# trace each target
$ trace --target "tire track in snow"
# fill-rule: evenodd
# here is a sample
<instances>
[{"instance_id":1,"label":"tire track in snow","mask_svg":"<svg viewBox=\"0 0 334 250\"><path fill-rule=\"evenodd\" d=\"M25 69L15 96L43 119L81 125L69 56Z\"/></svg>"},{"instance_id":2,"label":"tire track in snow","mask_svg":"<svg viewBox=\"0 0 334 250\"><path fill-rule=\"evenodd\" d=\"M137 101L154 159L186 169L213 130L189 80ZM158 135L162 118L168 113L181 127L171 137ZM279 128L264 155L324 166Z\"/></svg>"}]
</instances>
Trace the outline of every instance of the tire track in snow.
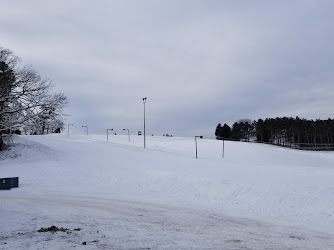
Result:
<instances>
[{"instance_id":1,"label":"tire track in snow","mask_svg":"<svg viewBox=\"0 0 334 250\"><path fill-rule=\"evenodd\" d=\"M2 211L9 207L16 208L11 211L6 211L5 215L9 219L14 216L22 215L25 219L26 236L17 234L15 226L12 232L5 232L0 235L0 247L6 241L9 248L15 249L15 241L22 247L32 237L37 234L29 234L29 226L31 231L39 227L44 227L52 225L38 225L39 220L43 223L51 222L64 224L69 228L81 227L83 231L83 236L91 240L98 239L95 246L109 248L131 248L141 246L149 248L183 248L250 249L284 249L288 248L315 249L330 249L334 243L334 236L314 231L309 231L299 228L281 226L242 218L231 217L206 210L195 209L146 203L132 200L124 200L116 198L101 196L79 196L75 194L49 194L45 193L33 194L14 192L5 192L0 194L5 207L0 206ZM73 239L64 237L68 240L65 246L73 245ZM40 211L34 211L37 202L39 206ZM83 241L79 233L74 236Z\"/></svg>"}]
</instances>

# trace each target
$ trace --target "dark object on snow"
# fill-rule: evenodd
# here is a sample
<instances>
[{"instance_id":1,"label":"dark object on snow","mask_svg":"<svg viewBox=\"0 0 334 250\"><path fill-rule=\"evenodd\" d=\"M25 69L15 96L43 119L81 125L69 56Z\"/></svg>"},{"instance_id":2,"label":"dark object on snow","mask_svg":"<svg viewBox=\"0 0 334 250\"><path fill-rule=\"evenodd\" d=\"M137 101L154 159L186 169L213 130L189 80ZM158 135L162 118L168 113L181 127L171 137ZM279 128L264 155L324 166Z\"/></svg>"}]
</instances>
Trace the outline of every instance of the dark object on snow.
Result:
<instances>
[{"instance_id":1,"label":"dark object on snow","mask_svg":"<svg viewBox=\"0 0 334 250\"><path fill-rule=\"evenodd\" d=\"M11 188L15 188L19 186L19 177L13 177L9 178L0 178L0 191L1 189L6 190L10 190Z\"/></svg>"},{"instance_id":2,"label":"dark object on snow","mask_svg":"<svg viewBox=\"0 0 334 250\"><path fill-rule=\"evenodd\" d=\"M87 242L83 242L82 245L87 245Z\"/></svg>"},{"instance_id":3,"label":"dark object on snow","mask_svg":"<svg viewBox=\"0 0 334 250\"><path fill-rule=\"evenodd\" d=\"M59 232L65 232L69 233L69 229L61 227L62 228L59 228L55 226L52 226L48 228L42 228L37 231L40 232L50 232L54 233Z\"/></svg>"}]
</instances>

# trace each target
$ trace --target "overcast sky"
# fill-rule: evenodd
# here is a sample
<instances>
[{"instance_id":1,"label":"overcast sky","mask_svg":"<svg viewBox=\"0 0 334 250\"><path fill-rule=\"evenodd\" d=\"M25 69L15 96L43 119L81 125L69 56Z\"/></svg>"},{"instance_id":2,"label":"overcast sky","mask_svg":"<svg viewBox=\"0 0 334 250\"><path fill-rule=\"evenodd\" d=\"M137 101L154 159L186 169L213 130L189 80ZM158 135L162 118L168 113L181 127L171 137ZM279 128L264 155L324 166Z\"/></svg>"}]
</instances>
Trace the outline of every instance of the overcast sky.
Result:
<instances>
[{"instance_id":1,"label":"overcast sky","mask_svg":"<svg viewBox=\"0 0 334 250\"><path fill-rule=\"evenodd\" d=\"M117 0L98 0L94 1L80 0L0 0L0 46L13 50L22 60L23 65L30 64L43 76L50 78L56 86L55 90L63 92L69 99L67 123L72 123L76 126L88 125L91 131L104 133L108 127L121 133L123 128L129 128L132 133L143 129L143 97L147 97L146 110L146 133L160 135L166 133L181 137L198 135L213 136L218 123L232 124L242 118L254 119L283 116L317 119L334 118L334 0L282 0L278 1L258 0Z\"/></svg>"}]
</instances>

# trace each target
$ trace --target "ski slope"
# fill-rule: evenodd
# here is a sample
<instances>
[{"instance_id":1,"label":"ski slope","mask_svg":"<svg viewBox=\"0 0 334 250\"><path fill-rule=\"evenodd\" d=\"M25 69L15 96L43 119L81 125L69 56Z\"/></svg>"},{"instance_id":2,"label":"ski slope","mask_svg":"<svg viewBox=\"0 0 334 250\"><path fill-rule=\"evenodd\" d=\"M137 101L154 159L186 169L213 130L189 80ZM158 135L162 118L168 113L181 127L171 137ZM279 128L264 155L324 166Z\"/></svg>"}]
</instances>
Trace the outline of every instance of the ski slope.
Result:
<instances>
[{"instance_id":1,"label":"ski slope","mask_svg":"<svg viewBox=\"0 0 334 250\"><path fill-rule=\"evenodd\" d=\"M143 136L132 135L129 143L127 135L109 135L108 142L105 135L85 135L82 131L74 129L69 134L15 137L15 146L0 160L0 177L20 176L20 188L0 192L0 249L47 249L84 248L83 242L89 245L89 249L154 249L158 248L279 249L295 248L306 249L334 249L334 152L307 152L261 144L224 141L224 158L222 158L223 145L221 140L197 139L199 159L195 158L195 138L146 136L147 148L143 149ZM54 225L70 229L72 233L38 233L38 229ZM73 230L80 227L80 231Z\"/></svg>"}]
</instances>

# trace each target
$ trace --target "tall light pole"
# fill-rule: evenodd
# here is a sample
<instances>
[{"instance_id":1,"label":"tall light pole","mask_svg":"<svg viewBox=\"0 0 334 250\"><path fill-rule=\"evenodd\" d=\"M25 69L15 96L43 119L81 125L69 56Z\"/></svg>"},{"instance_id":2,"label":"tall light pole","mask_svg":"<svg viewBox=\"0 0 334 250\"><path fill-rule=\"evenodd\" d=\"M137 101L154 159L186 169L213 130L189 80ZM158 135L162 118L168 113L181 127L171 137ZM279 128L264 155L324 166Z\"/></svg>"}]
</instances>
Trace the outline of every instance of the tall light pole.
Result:
<instances>
[{"instance_id":1,"label":"tall light pole","mask_svg":"<svg viewBox=\"0 0 334 250\"><path fill-rule=\"evenodd\" d=\"M195 136L195 140L196 154L196 160L198 158L197 155L197 138L203 139L202 138L204 137L202 136Z\"/></svg>"},{"instance_id":2,"label":"tall light pole","mask_svg":"<svg viewBox=\"0 0 334 250\"><path fill-rule=\"evenodd\" d=\"M73 124L68 124L68 135L69 133L69 126L73 126Z\"/></svg>"},{"instance_id":3,"label":"tall light pole","mask_svg":"<svg viewBox=\"0 0 334 250\"><path fill-rule=\"evenodd\" d=\"M107 142L108 140L108 131L110 130L114 130L112 129L107 129Z\"/></svg>"},{"instance_id":4,"label":"tall light pole","mask_svg":"<svg viewBox=\"0 0 334 250\"><path fill-rule=\"evenodd\" d=\"M123 129L123 131L127 130L128 132L128 140L130 143L130 133L129 129Z\"/></svg>"},{"instance_id":5,"label":"tall light pole","mask_svg":"<svg viewBox=\"0 0 334 250\"><path fill-rule=\"evenodd\" d=\"M145 106L147 98L146 96L144 99L143 97L144 111L144 148L146 148L146 138L145 123Z\"/></svg>"},{"instance_id":6,"label":"tall light pole","mask_svg":"<svg viewBox=\"0 0 334 250\"><path fill-rule=\"evenodd\" d=\"M84 127L86 128L86 133L88 136L88 126L81 126Z\"/></svg>"}]
</instances>

